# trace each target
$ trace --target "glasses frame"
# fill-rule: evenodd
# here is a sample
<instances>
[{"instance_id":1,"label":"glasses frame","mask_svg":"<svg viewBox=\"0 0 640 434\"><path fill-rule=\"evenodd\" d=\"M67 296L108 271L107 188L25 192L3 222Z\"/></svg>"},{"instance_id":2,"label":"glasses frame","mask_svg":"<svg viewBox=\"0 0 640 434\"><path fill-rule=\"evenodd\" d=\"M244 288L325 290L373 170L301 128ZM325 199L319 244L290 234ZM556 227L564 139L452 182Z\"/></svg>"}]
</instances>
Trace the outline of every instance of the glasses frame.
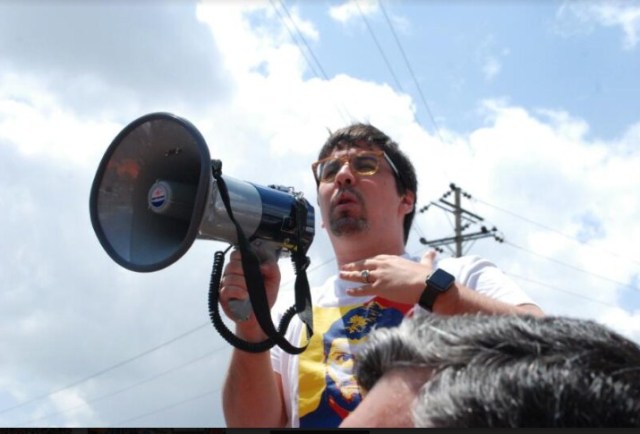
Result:
<instances>
[{"instance_id":1,"label":"glasses frame","mask_svg":"<svg viewBox=\"0 0 640 434\"><path fill-rule=\"evenodd\" d=\"M340 169L347 161L351 165L351 159L364 154L373 154L378 160L378 165L376 169L369 173L361 173L355 170L353 171L360 176L371 176L377 173L380 168L380 159L384 158L389 165L397 179L401 179L398 169L386 153L384 150L364 150L356 153L346 154L338 157L334 156L330 156L314 162L311 166L315 180L318 185L322 182L332 182L335 180L335 176L330 180L320 180L316 170L318 166L328 161L334 160L338 160L341 162Z\"/></svg>"}]
</instances>

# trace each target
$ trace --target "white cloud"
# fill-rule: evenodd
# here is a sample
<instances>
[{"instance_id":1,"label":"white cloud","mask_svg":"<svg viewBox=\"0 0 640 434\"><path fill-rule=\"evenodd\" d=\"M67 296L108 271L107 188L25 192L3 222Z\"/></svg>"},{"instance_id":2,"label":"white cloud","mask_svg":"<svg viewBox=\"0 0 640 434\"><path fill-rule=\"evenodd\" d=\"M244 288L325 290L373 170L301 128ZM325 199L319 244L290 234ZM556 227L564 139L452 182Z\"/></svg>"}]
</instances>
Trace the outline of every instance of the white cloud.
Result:
<instances>
[{"instance_id":1,"label":"white cloud","mask_svg":"<svg viewBox=\"0 0 640 434\"><path fill-rule=\"evenodd\" d=\"M635 3L623 2L611 2L593 5L590 10L594 17L602 26L619 26L622 30L624 34L623 45L624 49L633 49L637 44L639 39L640 25L640 4Z\"/></svg>"},{"instance_id":2,"label":"white cloud","mask_svg":"<svg viewBox=\"0 0 640 434\"><path fill-rule=\"evenodd\" d=\"M81 408L44 419L38 425L67 426L104 426L134 418L133 425L223 426L219 393L230 348L207 323L206 296L212 253L220 243L199 240L179 262L157 273L139 274L122 269L101 249L88 219L88 190L103 152L120 128L136 116L158 108L159 101L193 121L206 137L213 157L223 159L225 174L263 184L275 183L295 186L315 205L315 187L309 167L328 132L354 120L371 122L390 134L412 158L420 175L419 206L445 192L452 180L476 197L574 236L599 227L602 232L585 247L475 201L468 202L471 211L482 215L514 244L591 272L587 274L487 239L476 243L474 251L491 259L507 271L554 286L560 290L518 280L548 312L598 319L637 338L637 309L623 304L626 314L615 313L623 289L592 274L631 284L638 266L628 260L638 255L630 240L640 239L636 174L640 156L636 145L640 132L640 122L631 126L612 141L589 140L589 124L570 113L551 108L535 110L496 100L484 101L485 126L465 134L443 129L444 144L415 122L415 102L385 85L342 74L327 80L304 78L305 61L268 3L205 2L198 7L198 17L214 37L206 52L219 61L213 69L199 61L195 51L180 57L177 49L169 50L177 64L163 62L160 51L143 49L153 44L158 31L151 29L134 42L141 60L192 73L170 96L160 96L163 80L145 87L144 74L118 80L105 59L90 65L80 58L85 80L76 95L88 92L92 110L80 111L87 101L65 98L76 63L7 55L0 86L0 224L5 230L0 250L4 290L0 292L0 410L48 393L124 360L199 325L208 326L155 352L49 398L0 414L0 426L10 426L74 407ZM310 279L315 284L333 270L332 253L317 216ZM431 211L417 217L418 228L431 236L452 231L448 221ZM189 19L180 15L182 31L197 29L178 45L187 51L193 38L203 36L193 11ZM174 368L174 373L103 400L94 400ZM157 409L210 392L201 399L156 414ZM88 32L87 46L105 44L105 34ZM211 81L193 106L188 103L199 83ZM312 39L315 27L298 16L300 28ZM56 89L48 74L50 68L66 79ZM291 287L292 268L283 263L284 282ZM415 230L408 251L421 253ZM184 369L176 369L210 352L214 355ZM206 102L219 86L222 97L214 105ZM106 111L96 98L107 95ZM51 43L62 43L61 36L51 35ZM108 52L107 59L123 59L116 53ZM52 21L67 16L51 13ZM33 56L52 47L44 45Z\"/></svg>"},{"instance_id":3,"label":"white cloud","mask_svg":"<svg viewBox=\"0 0 640 434\"><path fill-rule=\"evenodd\" d=\"M7 2L0 5L0 50L3 54L0 63L3 72L17 71L38 77L40 85L58 97L59 103L73 109L80 117L95 114L129 117L131 113L122 113L124 109L135 103L132 113L139 109L140 103L162 109L168 105L175 107L179 104L197 105L199 109L226 98L225 76L219 68L219 54L206 25L199 23L194 15L196 5L194 0L182 2L157 1L151 7L149 3L99 2Z\"/></svg>"},{"instance_id":4,"label":"white cloud","mask_svg":"<svg viewBox=\"0 0 640 434\"><path fill-rule=\"evenodd\" d=\"M500 62L494 57L487 57L483 66L482 69L486 81L491 81L501 72L502 66Z\"/></svg>"},{"instance_id":5,"label":"white cloud","mask_svg":"<svg viewBox=\"0 0 640 434\"><path fill-rule=\"evenodd\" d=\"M631 312L621 309L609 309L602 315L601 320L604 324L615 329L625 336L634 340L640 343L640 311Z\"/></svg>"},{"instance_id":6,"label":"white cloud","mask_svg":"<svg viewBox=\"0 0 640 434\"><path fill-rule=\"evenodd\" d=\"M340 5L330 7L329 12L330 17L339 22L345 24L355 18L359 18L360 14L367 16L376 13L379 7L377 2L373 0L348 0Z\"/></svg>"},{"instance_id":7,"label":"white cloud","mask_svg":"<svg viewBox=\"0 0 640 434\"><path fill-rule=\"evenodd\" d=\"M94 119L79 119L76 114L64 108L57 97L32 78L19 77L14 74L5 74L5 79L0 86L0 141L4 141L6 146L10 144L14 146L27 156L46 156L54 164L79 165L87 168L102 154L103 148L113 138L120 128L117 124L109 122L101 122Z\"/></svg>"},{"instance_id":8,"label":"white cloud","mask_svg":"<svg viewBox=\"0 0 640 434\"><path fill-rule=\"evenodd\" d=\"M626 1L620 0L591 2L593 1L581 1L569 0L562 5L557 14L558 24L556 31L565 35L590 33L595 26L614 27L619 27L623 33L622 47L626 50L634 49L640 39L640 4L636 1ZM577 23L572 22L575 18Z\"/></svg>"},{"instance_id":9,"label":"white cloud","mask_svg":"<svg viewBox=\"0 0 640 434\"><path fill-rule=\"evenodd\" d=\"M476 59L480 66L484 78L486 82L491 82L502 72L502 64L501 59L509 55L511 51L507 48L498 49L496 39L493 34L489 34L481 41L476 50Z\"/></svg>"},{"instance_id":10,"label":"white cloud","mask_svg":"<svg viewBox=\"0 0 640 434\"><path fill-rule=\"evenodd\" d=\"M580 248L547 231L523 230L517 226L500 225L509 240L534 252L623 283L631 282L635 267L631 259L637 255L625 240L638 236L633 215L638 212L638 201L627 202L635 189L630 172L640 163L640 154L636 151L633 155L618 153L609 143L589 142L586 138L588 127L584 121L556 111L540 111L545 117L539 119L525 109L488 101L485 106L494 116L490 124L468 136L475 153L473 160L462 166L467 185L472 185L479 197L490 197L507 209L575 237L589 224L596 220L606 234L593 242L595 249ZM578 277L565 283L565 289L589 294L589 287L598 298L605 296L613 303L620 288L611 283L607 283L607 291L598 290L601 279L565 268L567 272ZM570 315L570 309L553 305L554 309ZM593 216L589 222L583 219L584 214ZM617 257L604 252L617 252ZM483 179L484 183L478 184L477 179ZM605 273L596 272L604 269L609 271ZM563 287L559 280L557 286Z\"/></svg>"},{"instance_id":11,"label":"white cloud","mask_svg":"<svg viewBox=\"0 0 640 434\"><path fill-rule=\"evenodd\" d=\"M622 330L626 324L609 322L604 305L614 309L623 296L636 301L625 305L629 313L628 324L634 320L629 309L638 308L637 273L638 255L629 239L640 239L640 230L635 221L640 209L633 172L640 164L640 152L618 145L635 134L637 126L632 125L615 140L605 142L588 139L589 125L583 120L563 111L550 109L528 110L503 100L487 100L482 104L487 124L464 137L446 130L447 144L432 143L421 151L410 149L419 173L431 175L419 177L424 189L436 182L440 186L430 194L422 190L420 206L448 191L444 180L453 181L478 200L464 201L465 209L484 217L487 227L496 226L505 235L506 243L500 245L489 238L473 244L474 252L491 259L508 272L538 301L547 313L596 319ZM418 225L433 239L451 235L451 222L443 218L444 213L432 207L426 214L417 216ZM585 240L585 234L592 233L594 227L599 227L597 236ZM419 250L416 242L411 249Z\"/></svg>"}]
</instances>

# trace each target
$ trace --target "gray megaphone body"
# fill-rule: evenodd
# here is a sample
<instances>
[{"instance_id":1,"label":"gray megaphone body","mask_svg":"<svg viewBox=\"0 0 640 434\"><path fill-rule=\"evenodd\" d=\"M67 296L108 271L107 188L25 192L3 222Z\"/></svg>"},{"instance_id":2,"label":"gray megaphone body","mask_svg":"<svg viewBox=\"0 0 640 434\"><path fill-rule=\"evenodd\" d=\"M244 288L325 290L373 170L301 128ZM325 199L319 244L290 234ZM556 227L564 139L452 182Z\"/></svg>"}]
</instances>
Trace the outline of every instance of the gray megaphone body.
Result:
<instances>
[{"instance_id":1,"label":"gray megaphone body","mask_svg":"<svg viewBox=\"0 0 640 434\"><path fill-rule=\"evenodd\" d=\"M116 263L132 271L151 272L167 267L184 255L196 238L222 241L236 245L238 240L235 226L229 217L212 172L212 162L207 144L198 130L189 121L168 113L152 113L133 121L118 134L105 153L97 171L90 193L90 212L93 228L103 248ZM287 250L302 245L305 252L311 245L314 234L314 209L307 201L302 199L307 209L306 222L296 222L295 204L302 197L292 189L266 187L224 176L233 215L259 256L268 257L283 249ZM251 308L247 300L243 304L236 303L234 311L238 317L246 317ZM297 232L298 225L304 225L302 232ZM302 233L302 240L297 239L297 233Z\"/></svg>"}]
</instances>

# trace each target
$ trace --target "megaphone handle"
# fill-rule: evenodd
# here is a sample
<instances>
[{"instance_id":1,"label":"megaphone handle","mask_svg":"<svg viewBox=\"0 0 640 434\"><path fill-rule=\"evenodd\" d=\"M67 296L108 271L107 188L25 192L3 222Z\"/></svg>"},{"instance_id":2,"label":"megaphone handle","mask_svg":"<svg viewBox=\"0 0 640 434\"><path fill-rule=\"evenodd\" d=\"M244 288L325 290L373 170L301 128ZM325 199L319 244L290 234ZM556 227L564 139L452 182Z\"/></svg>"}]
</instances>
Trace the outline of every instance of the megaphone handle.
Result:
<instances>
[{"instance_id":1,"label":"megaphone handle","mask_svg":"<svg viewBox=\"0 0 640 434\"><path fill-rule=\"evenodd\" d=\"M256 238L251 244L261 264L262 263L273 261L278 261L282 249L279 244L257 239ZM229 301L229 307L233 315L233 319L237 321L246 321L252 312L252 307L250 299L241 300L239 299L233 299Z\"/></svg>"},{"instance_id":2,"label":"megaphone handle","mask_svg":"<svg viewBox=\"0 0 640 434\"><path fill-rule=\"evenodd\" d=\"M246 321L249 317L252 311L251 303L249 299L242 300L238 299L229 300L229 307L233 315L233 319L237 321Z\"/></svg>"}]
</instances>

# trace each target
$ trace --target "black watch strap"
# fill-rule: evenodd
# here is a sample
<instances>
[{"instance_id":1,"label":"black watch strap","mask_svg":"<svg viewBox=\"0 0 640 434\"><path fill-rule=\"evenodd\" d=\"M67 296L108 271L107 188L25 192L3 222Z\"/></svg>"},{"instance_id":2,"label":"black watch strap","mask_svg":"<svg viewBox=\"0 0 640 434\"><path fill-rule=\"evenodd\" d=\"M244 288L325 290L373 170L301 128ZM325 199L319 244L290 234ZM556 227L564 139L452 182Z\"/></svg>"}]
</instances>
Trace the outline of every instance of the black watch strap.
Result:
<instances>
[{"instance_id":1,"label":"black watch strap","mask_svg":"<svg viewBox=\"0 0 640 434\"><path fill-rule=\"evenodd\" d=\"M437 269L427 277L425 288L420 297L418 304L423 308L429 311L433 311L433 306L437 297L451 288L455 282L455 277L449 273L441 269Z\"/></svg>"}]
</instances>

